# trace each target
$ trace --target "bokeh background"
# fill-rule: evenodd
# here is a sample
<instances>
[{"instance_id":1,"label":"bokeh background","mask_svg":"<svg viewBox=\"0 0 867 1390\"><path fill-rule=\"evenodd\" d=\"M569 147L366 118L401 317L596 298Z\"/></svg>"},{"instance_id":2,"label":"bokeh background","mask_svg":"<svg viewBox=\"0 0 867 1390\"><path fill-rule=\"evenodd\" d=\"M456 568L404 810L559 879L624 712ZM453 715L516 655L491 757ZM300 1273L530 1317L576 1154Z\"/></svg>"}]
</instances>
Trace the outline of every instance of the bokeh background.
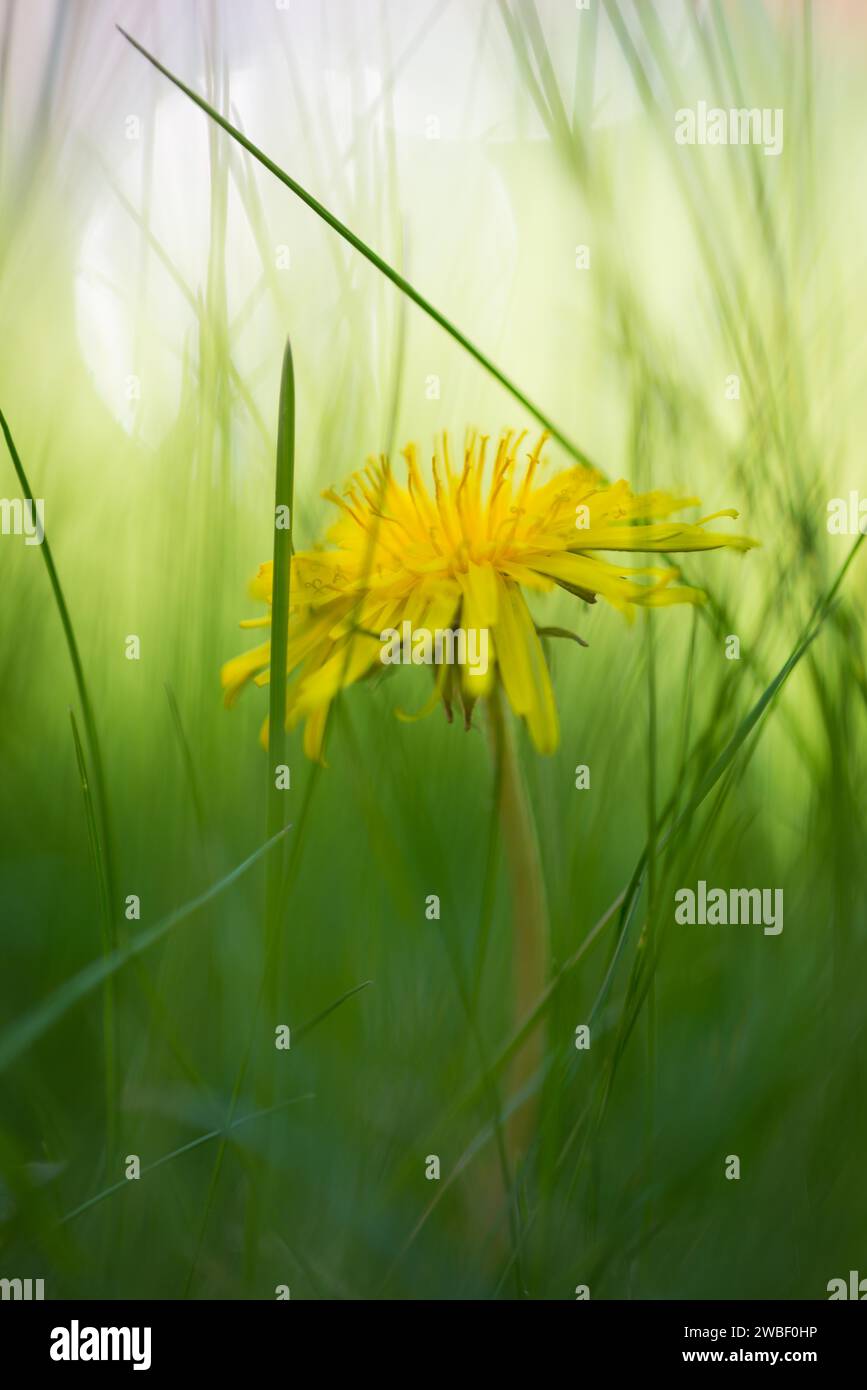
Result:
<instances>
[{"instance_id":1,"label":"bokeh background","mask_svg":"<svg viewBox=\"0 0 867 1390\"><path fill-rule=\"evenodd\" d=\"M83 666L102 754L111 863L100 848L97 774L43 550L0 535L0 1277L44 1277L47 1297L273 1298L281 1285L295 1298L572 1298L583 1283L593 1298L814 1298L867 1260L865 1056L864 560L857 554L831 604L824 603L855 539L827 533L827 502L865 484L865 8L857 3L657 0L357 0L78 4L1 0L0 30L0 403L44 518ZM513 1018L510 868L498 830L484 711L468 735L438 715L411 725L393 716L428 695L423 671L354 687L338 703L325 770L310 767L293 733L280 979L263 991L264 858L232 882L225 877L264 843L268 766L257 739L268 697L261 690L223 710L219 666L258 637L236 625L258 613L244 586L270 550L282 343L291 335L297 375L296 543L313 542L330 511L319 494L377 453L448 430L533 428L535 422L482 368L127 45L119 22L416 285L613 477L700 495L707 512L734 505L761 551L691 557L683 571L710 594L705 608L653 612L635 624L560 594L535 605L539 621L575 627L590 644L549 643L563 734L559 752L541 760L515 730L544 871L552 982L538 1017L544 1057L531 1085L532 1141L521 1162L503 1162ZM784 109L784 149L679 147L673 112L699 102ZM697 884L784 889L785 928L675 926L673 892ZM43 1012L67 981L214 886L220 889L99 985ZM0 495L20 495L4 446ZM575 1027L590 1021L591 1049L575 1050ZM292 1027L292 1048L275 1049L275 1024ZM590 790L575 789L576 765L590 766ZM130 894L141 897L140 921L123 918Z\"/></svg>"}]
</instances>

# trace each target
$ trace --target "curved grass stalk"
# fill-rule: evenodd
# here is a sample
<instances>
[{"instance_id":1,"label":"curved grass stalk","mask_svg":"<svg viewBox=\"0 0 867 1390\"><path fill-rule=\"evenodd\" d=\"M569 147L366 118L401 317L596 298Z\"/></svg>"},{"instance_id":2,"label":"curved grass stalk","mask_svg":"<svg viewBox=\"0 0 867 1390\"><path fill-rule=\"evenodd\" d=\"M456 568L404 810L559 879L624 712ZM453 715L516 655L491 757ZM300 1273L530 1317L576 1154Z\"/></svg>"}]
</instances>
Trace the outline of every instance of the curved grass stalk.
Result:
<instances>
[{"instance_id":1,"label":"curved grass stalk","mask_svg":"<svg viewBox=\"0 0 867 1390\"><path fill-rule=\"evenodd\" d=\"M170 81L302 201L442 328L522 405L576 461L588 467L596 467L585 453L484 353L458 328L398 272L244 135L203 98L179 79L120 26L116 26L125 39L158 71Z\"/></svg>"},{"instance_id":2,"label":"curved grass stalk","mask_svg":"<svg viewBox=\"0 0 867 1390\"><path fill-rule=\"evenodd\" d=\"M78 644L48 538L45 532L40 547L66 642L80 704L92 771L93 795L74 716L71 710L73 736L84 795L88 827L100 891L101 915L103 926L103 964L107 963L118 944L116 921L112 909L116 900L111 827L101 749ZM109 973L105 977L103 1017L106 1078L107 1136L111 1142L116 1134L118 1102L116 1056L116 1019L113 982ZM33 506L36 501L4 413L0 408L0 425L24 498Z\"/></svg>"},{"instance_id":3,"label":"curved grass stalk","mask_svg":"<svg viewBox=\"0 0 867 1390\"><path fill-rule=\"evenodd\" d=\"M110 902L114 903L114 873L111 830L102 755L91 702L77 641L48 538L46 533L40 547L60 619L73 671L92 768L92 777L95 794L95 810L99 832L98 846L102 859L102 868L107 882ZM35 499L5 416L0 408L0 424L15 471L25 499L34 505ZM117 931L112 917L111 936L112 947L117 944Z\"/></svg>"}]
</instances>

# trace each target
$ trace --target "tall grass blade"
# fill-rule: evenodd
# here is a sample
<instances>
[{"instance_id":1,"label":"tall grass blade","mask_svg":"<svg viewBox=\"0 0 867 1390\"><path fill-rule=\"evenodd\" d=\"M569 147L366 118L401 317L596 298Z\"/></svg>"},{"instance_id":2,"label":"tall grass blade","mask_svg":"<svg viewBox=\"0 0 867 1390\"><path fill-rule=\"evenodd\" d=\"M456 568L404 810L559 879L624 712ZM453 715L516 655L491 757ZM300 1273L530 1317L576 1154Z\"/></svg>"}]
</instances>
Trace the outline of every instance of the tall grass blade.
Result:
<instances>
[{"instance_id":1,"label":"tall grass blade","mask_svg":"<svg viewBox=\"0 0 867 1390\"><path fill-rule=\"evenodd\" d=\"M286 765L286 701L288 632L291 592L292 527L294 519L295 388L291 342L287 339L284 351L280 388L275 489L269 702L267 815L267 838L272 839L284 825L286 813L286 792L277 786L277 768ZM271 1003L276 1002L279 968L281 889L285 856L282 844L278 852L269 857L267 868L266 901L266 976L270 984Z\"/></svg>"},{"instance_id":2,"label":"tall grass blade","mask_svg":"<svg viewBox=\"0 0 867 1390\"><path fill-rule=\"evenodd\" d=\"M390 265L295 180L275 163L204 99L163 65L118 24L119 33L149 62L288 188L442 328L517 400L561 445L578 463L595 468L590 459L542 409L525 395L513 380L509 377L458 328Z\"/></svg>"},{"instance_id":3,"label":"tall grass blade","mask_svg":"<svg viewBox=\"0 0 867 1390\"><path fill-rule=\"evenodd\" d=\"M113 911L116 900L110 821L102 755L91 702L77 641L46 531L40 548L63 630L77 689L93 772L96 814L98 818L102 860L112 912L110 930L112 947L118 942ZM35 499L4 413L0 407L0 424L25 500L35 506Z\"/></svg>"},{"instance_id":4,"label":"tall grass blade","mask_svg":"<svg viewBox=\"0 0 867 1390\"><path fill-rule=\"evenodd\" d=\"M103 961L107 961L112 950L111 931L111 911L105 865L96 818L96 813L88 777L85 757L73 709L69 711L76 760L83 796L88 838L97 879L100 909L101 942ZM116 1020L114 978L110 973L104 980L103 999L103 1042L105 1061L106 1121L106 1152L112 1153L116 1141L117 1110Z\"/></svg>"},{"instance_id":5,"label":"tall grass blade","mask_svg":"<svg viewBox=\"0 0 867 1390\"><path fill-rule=\"evenodd\" d=\"M0 1072L101 983L158 942L237 881L255 864L281 841L292 827L286 826L221 879L189 902L170 913L101 960L91 962L36 1007L0 1035Z\"/></svg>"}]
</instances>

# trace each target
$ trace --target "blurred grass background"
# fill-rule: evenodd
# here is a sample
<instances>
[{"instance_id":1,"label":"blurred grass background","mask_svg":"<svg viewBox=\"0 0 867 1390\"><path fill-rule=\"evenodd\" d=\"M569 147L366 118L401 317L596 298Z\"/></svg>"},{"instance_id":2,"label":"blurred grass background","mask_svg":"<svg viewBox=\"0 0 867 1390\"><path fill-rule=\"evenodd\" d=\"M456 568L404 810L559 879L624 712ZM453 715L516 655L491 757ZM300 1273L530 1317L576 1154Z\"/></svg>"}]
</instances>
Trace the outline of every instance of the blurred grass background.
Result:
<instances>
[{"instance_id":1,"label":"blurred grass background","mask_svg":"<svg viewBox=\"0 0 867 1390\"><path fill-rule=\"evenodd\" d=\"M519 730L519 750L542 845L554 971L533 1149L504 1185L494 1131L510 1101L503 1070L483 1080L511 1036L509 878L496 832L483 714L467 736L437 715L407 726L392 715L428 694L418 671L360 685L340 700L324 772L310 768L292 734L288 898L276 1021L262 1012L263 861L114 976L116 1086L106 1088L106 1034L99 990L83 998L0 1073L0 1276L45 1277L47 1297L271 1297L284 1284L295 1298L570 1298L585 1283L594 1298L813 1298L866 1259L865 964L863 558L857 557L815 641L709 797L666 843L665 832L791 652L853 543L826 533L826 503L863 482L865 205L855 155L864 127L864 14L847 4L504 3L169 4L4 2L0 18L0 401L44 517L81 653L103 751L114 848L112 921L127 940L221 879L265 841L264 691L222 710L219 665L258 638L236 624L257 614L244 585L270 551L280 357L290 334L298 374L295 543L314 541L329 513L319 494L377 452L448 429L534 426L497 383L144 62L113 28L119 21L408 277L614 478L700 494L706 512L734 505L762 551L691 557L683 569L711 595L704 611L655 612L629 629L612 610L559 596L538 604L540 620L575 627L591 645L549 644L563 734L558 754L540 761ZM68 712L79 700L40 548L0 536L0 854L2 858L0 1041L101 950L99 887ZM784 153L676 146L673 111L696 104L784 108ZM785 929L674 927L673 891L703 878L712 886L784 888ZM617 901L649 843L649 871L616 956ZM216 1130L215 1136L126 1183L126 1155L150 1165ZM575 1026L593 1018L591 1050L575 1051ZM300 1037L301 1028L366 980L371 982ZM275 1021L293 1027L292 1048L274 1049ZM141 897L141 922L123 921L126 895ZM741 1181L725 1181L726 1155L741 1156ZM0 494L18 495L5 452ZM590 765L591 789L575 790L575 765ZM729 633L740 635L741 660L724 659ZM441 921L425 920L430 893L441 896ZM127 635L141 637L141 660L125 659ZM424 1178L429 1154L441 1158L440 1182ZM464 1006L485 943L480 991Z\"/></svg>"}]
</instances>

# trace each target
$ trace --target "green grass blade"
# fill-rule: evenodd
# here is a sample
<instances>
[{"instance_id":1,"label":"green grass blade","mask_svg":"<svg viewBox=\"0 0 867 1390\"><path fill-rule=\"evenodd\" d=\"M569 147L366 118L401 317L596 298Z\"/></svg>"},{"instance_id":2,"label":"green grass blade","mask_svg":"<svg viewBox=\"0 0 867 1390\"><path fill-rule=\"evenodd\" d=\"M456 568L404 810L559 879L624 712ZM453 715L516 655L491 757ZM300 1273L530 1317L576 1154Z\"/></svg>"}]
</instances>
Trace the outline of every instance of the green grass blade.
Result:
<instances>
[{"instance_id":1,"label":"green grass blade","mask_svg":"<svg viewBox=\"0 0 867 1390\"><path fill-rule=\"evenodd\" d=\"M254 1016L254 1023L245 1053L238 1071L230 1100L227 1119L211 1173L195 1249L184 1287L183 1297L188 1298L195 1277L221 1172L226 1148L227 1136L232 1127L235 1109L238 1103L249 1063L255 1032L255 1020L258 1016L258 1004ZM295 1031L296 1043L350 998L370 986L374 982L369 979L346 991L312 1019Z\"/></svg>"},{"instance_id":2,"label":"green grass blade","mask_svg":"<svg viewBox=\"0 0 867 1390\"><path fill-rule=\"evenodd\" d=\"M374 980L366 980L347 990L307 1022L294 1031L294 1037L297 1042L307 1035L345 1002L355 995L374 984Z\"/></svg>"},{"instance_id":3,"label":"green grass blade","mask_svg":"<svg viewBox=\"0 0 867 1390\"><path fill-rule=\"evenodd\" d=\"M92 962L63 984L22 1019L18 1020L0 1036L0 1072L71 1009L110 976L115 974L131 960L143 953L239 879L281 840L292 826L287 826L274 837L263 844L225 876L196 897L167 915L104 958Z\"/></svg>"},{"instance_id":4,"label":"green grass blade","mask_svg":"<svg viewBox=\"0 0 867 1390\"><path fill-rule=\"evenodd\" d=\"M155 1171L183 1154L190 1152L219 1137L225 1138L233 1131L256 1120L283 1110L292 1105L316 1098L312 1092L299 1096L290 1098L274 1105L265 1110L259 1110L235 1120L224 1128L214 1129L182 1145L141 1168L141 1175ZM125 1177L99 1192L66 1214L61 1220L61 1224L68 1224L116 1192L131 1186L129 1180Z\"/></svg>"},{"instance_id":5,"label":"green grass blade","mask_svg":"<svg viewBox=\"0 0 867 1390\"><path fill-rule=\"evenodd\" d=\"M165 681L164 686L173 726L176 736L186 779L188 784L200 840L204 839L205 818L204 803L192 753L186 733L175 693L171 685Z\"/></svg>"},{"instance_id":6,"label":"green grass blade","mask_svg":"<svg viewBox=\"0 0 867 1390\"><path fill-rule=\"evenodd\" d=\"M63 630L76 684L93 772L96 812L98 819L101 843L101 852L108 889L109 900L113 909L116 899L110 821L102 757L93 711L77 641L46 531L40 547ZM3 411L0 408L0 425L25 499L33 504L35 499ZM112 946L117 945L117 933L112 914L110 927Z\"/></svg>"},{"instance_id":7,"label":"green grass blade","mask_svg":"<svg viewBox=\"0 0 867 1390\"><path fill-rule=\"evenodd\" d=\"M88 777L85 755L81 741L74 712L71 707L69 711L75 753L82 789L88 837L98 884L100 906L101 944L104 962L109 958L111 951L111 913L105 864L96 819L96 813ZM113 975L107 975L104 981L103 998L103 1038L105 1069L106 1115L106 1150L109 1154L114 1150L116 1138L118 1089L117 1085L115 992Z\"/></svg>"},{"instance_id":8,"label":"green grass blade","mask_svg":"<svg viewBox=\"0 0 867 1390\"><path fill-rule=\"evenodd\" d=\"M402 276L296 181L276 164L203 98L179 79L121 27L117 27L124 38L158 71L169 80L335 231L372 264L445 331L514 397L562 446L576 461L590 467L595 467L587 455L502 371L448 319Z\"/></svg>"},{"instance_id":9,"label":"green grass blade","mask_svg":"<svg viewBox=\"0 0 867 1390\"><path fill-rule=\"evenodd\" d=\"M646 846L637 862L628 885L597 922L576 952L558 971L527 1018L500 1049L491 1066L489 1076L483 1076L463 1096L454 1109L459 1109L477 1100L491 1076L500 1074L530 1033L544 1018L560 986L577 965L619 908L620 916L612 958L590 1014L591 1022L597 1019L607 997L624 949L629 927L640 896L647 865L647 850ZM845 576L865 538L861 534L856 540L826 596L817 603L800 640L777 674L752 707L704 776L670 828L658 841L658 849L666 848L682 826L689 821L726 771L759 721L814 641L830 611Z\"/></svg>"},{"instance_id":10,"label":"green grass blade","mask_svg":"<svg viewBox=\"0 0 867 1390\"><path fill-rule=\"evenodd\" d=\"M285 823L287 793L276 786L276 768L285 764L287 754L286 705L288 630L291 593L292 528L294 513L295 388L291 342L287 339L284 350L280 392L275 487L271 629L271 652L269 694L267 837L273 838ZM280 851L269 858L267 869L266 904L266 974L271 1002L275 1003L279 974L279 930L281 910L281 889L285 856L282 845ZM277 524L284 515L288 517L289 526Z\"/></svg>"}]
</instances>

